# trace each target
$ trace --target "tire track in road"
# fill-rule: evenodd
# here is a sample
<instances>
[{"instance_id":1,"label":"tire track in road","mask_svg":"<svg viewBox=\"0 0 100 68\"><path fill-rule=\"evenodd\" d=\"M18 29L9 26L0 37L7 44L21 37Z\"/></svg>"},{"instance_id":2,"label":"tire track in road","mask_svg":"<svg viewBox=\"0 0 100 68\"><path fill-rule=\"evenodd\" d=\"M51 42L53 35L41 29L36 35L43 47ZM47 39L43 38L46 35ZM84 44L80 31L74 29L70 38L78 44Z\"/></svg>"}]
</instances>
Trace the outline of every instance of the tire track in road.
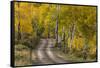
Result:
<instances>
[{"instance_id":1,"label":"tire track in road","mask_svg":"<svg viewBox=\"0 0 100 68\"><path fill-rule=\"evenodd\" d=\"M39 61L38 65L39 64L54 64L55 62L50 59L46 53L46 47L48 44L48 40L46 39L41 39L41 41L37 51L37 54Z\"/></svg>"},{"instance_id":2,"label":"tire track in road","mask_svg":"<svg viewBox=\"0 0 100 68\"><path fill-rule=\"evenodd\" d=\"M46 52L50 59L54 61L56 63L69 63L67 61L62 58L59 57L55 54L54 53L52 49L52 48L54 44L54 40L53 42L51 39L48 39L48 45L46 51Z\"/></svg>"},{"instance_id":3,"label":"tire track in road","mask_svg":"<svg viewBox=\"0 0 100 68\"><path fill-rule=\"evenodd\" d=\"M55 43L54 39L42 39L41 38L40 43L37 49L37 53L38 63L36 64L51 64L64 63L69 63L67 61L62 58L61 58L57 56L56 52L53 51L55 50L52 50Z\"/></svg>"}]
</instances>

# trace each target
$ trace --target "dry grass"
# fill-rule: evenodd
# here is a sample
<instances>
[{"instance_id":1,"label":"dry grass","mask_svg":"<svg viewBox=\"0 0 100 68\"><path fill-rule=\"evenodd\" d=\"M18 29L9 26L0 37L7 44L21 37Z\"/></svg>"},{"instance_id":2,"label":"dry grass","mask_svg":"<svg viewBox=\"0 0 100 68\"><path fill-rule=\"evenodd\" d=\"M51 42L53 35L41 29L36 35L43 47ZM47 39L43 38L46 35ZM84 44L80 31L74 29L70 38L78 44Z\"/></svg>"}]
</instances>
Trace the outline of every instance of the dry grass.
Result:
<instances>
[{"instance_id":1,"label":"dry grass","mask_svg":"<svg viewBox=\"0 0 100 68\"><path fill-rule=\"evenodd\" d=\"M32 61L34 61L36 57L35 54L34 50L33 52L32 50L32 60L30 62L30 49L27 48L23 45L15 45L15 66L21 66L28 65L32 65Z\"/></svg>"},{"instance_id":2,"label":"dry grass","mask_svg":"<svg viewBox=\"0 0 100 68\"><path fill-rule=\"evenodd\" d=\"M73 53L72 54L68 53L66 53L66 54L61 51L57 49L55 50L54 51L54 52L57 56L66 60L70 63L73 62L91 62L96 61L96 57L92 59L89 57L88 56L86 60L85 60L81 57L77 57L77 55Z\"/></svg>"}]
</instances>

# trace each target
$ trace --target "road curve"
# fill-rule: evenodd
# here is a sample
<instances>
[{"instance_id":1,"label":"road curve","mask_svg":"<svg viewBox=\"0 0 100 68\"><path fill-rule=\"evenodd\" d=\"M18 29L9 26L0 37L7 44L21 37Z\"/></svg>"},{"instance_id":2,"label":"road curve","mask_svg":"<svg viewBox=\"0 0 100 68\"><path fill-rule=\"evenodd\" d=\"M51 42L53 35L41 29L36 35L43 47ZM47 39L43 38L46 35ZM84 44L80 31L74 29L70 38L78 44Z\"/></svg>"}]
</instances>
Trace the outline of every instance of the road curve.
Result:
<instances>
[{"instance_id":1,"label":"road curve","mask_svg":"<svg viewBox=\"0 0 100 68\"><path fill-rule=\"evenodd\" d=\"M46 53L46 48L48 41L47 39L41 39L40 42L37 52L37 54L39 62L38 64L50 64L54 63L54 62L50 60L50 59Z\"/></svg>"},{"instance_id":2,"label":"road curve","mask_svg":"<svg viewBox=\"0 0 100 68\"><path fill-rule=\"evenodd\" d=\"M67 61L62 58L60 58L54 53L54 49L53 51L52 48L55 42L54 39L41 39L40 43L37 50L37 55L39 63L37 64L52 64L63 63L67 63Z\"/></svg>"},{"instance_id":3,"label":"road curve","mask_svg":"<svg viewBox=\"0 0 100 68\"><path fill-rule=\"evenodd\" d=\"M67 61L62 58L60 58L55 54L53 49L52 48L55 43L55 41L51 39L48 39L48 43L47 50L46 51L51 60L52 60L56 63L67 63Z\"/></svg>"}]
</instances>

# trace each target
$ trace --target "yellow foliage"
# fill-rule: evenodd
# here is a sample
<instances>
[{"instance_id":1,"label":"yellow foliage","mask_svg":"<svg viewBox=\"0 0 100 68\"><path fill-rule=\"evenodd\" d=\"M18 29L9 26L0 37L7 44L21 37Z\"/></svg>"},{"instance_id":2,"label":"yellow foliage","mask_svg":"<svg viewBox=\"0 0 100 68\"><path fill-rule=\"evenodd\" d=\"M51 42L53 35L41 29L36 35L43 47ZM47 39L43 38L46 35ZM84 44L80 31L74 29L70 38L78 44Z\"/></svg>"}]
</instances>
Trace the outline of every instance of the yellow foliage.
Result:
<instances>
[{"instance_id":1,"label":"yellow foliage","mask_svg":"<svg viewBox=\"0 0 100 68\"><path fill-rule=\"evenodd\" d=\"M91 54L96 54L96 34L89 42L90 49L89 52Z\"/></svg>"},{"instance_id":2,"label":"yellow foliage","mask_svg":"<svg viewBox=\"0 0 100 68\"><path fill-rule=\"evenodd\" d=\"M71 47L76 49L77 50L81 50L79 49L83 48L84 43L84 39L80 37L74 36L74 38L72 42L72 46ZM68 39L68 44L70 44L70 41L72 40ZM69 46L69 47L70 47L71 46Z\"/></svg>"},{"instance_id":3,"label":"yellow foliage","mask_svg":"<svg viewBox=\"0 0 100 68\"><path fill-rule=\"evenodd\" d=\"M31 4L25 3L20 3L18 8L18 4L19 3L15 2L15 28L16 32L18 29L18 25L20 22L20 31L23 32L31 33L32 31L32 27L31 23L32 19L32 15L31 11L32 13Z\"/></svg>"}]
</instances>

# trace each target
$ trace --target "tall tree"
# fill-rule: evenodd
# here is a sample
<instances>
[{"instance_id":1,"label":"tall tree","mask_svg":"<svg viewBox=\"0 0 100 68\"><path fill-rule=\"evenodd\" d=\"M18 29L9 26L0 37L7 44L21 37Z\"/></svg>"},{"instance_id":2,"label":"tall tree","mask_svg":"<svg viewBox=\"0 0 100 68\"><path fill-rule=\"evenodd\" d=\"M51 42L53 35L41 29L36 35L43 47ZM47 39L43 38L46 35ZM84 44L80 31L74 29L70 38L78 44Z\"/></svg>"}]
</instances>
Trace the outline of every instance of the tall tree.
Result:
<instances>
[{"instance_id":1,"label":"tall tree","mask_svg":"<svg viewBox=\"0 0 100 68\"><path fill-rule=\"evenodd\" d=\"M70 51L72 48L72 44L74 39L75 31L75 25L76 27L75 23L73 23L70 29L71 34L70 37L70 43L69 47L70 45Z\"/></svg>"},{"instance_id":2,"label":"tall tree","mask_svg":"<svg viewBox=\"0 0 100 68\"><path fill-rule=\"evenodd\" d=\"M56 34L55 37L56 35L55 39L56 37L56 46L58 46L58 30L59 18L59 12L60 8L59 3L56 8L57 9L57 13L56 22L55 34Z\"/></svg>"},{"instance_id":3,"label":"tall tree","mask_svg":"<svg viewBox=\"0 0 100 68\"><path fill-rule=\"evenodd\" d=\"M18 10L19 8L18 15L18 21L19 19L18 28L18 40L22 39L21 38L21 34L20 25L20 3L18 3Z\"/></svg>"}]
</instances>

